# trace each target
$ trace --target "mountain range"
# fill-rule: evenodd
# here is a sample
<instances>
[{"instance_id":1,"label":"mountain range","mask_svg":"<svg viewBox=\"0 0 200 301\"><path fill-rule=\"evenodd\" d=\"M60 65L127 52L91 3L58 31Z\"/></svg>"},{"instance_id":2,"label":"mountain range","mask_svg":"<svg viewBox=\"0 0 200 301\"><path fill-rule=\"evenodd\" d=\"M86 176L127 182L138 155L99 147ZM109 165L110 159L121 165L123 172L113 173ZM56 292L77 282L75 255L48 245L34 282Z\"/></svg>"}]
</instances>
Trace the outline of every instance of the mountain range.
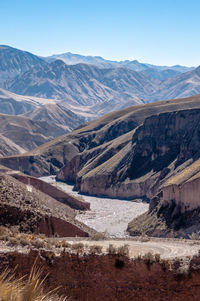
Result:
<instances>
[{"instance_id":1,"label":"mountain range","mask_svg":"<svg viewBox=\"0 0 200 301\"><path fill-rule=\"evenodd\" d=\"M171 67L165 66L159 66L141 63L135 60L131 61L114 61L106 60L100 57L85 56L68 53L53 56L45 58L37 56L28 52L3 45L0 48L0 113L11 115L18 115L31 121L38 122L45 122L48 124L47 129L50 125L55 127L51 134L48 133L40 143L46 142L46 138L50 139L68 132L78 127L83 123L112 111L121 110L134 105L139 105L160 100L165 100L191 96L200 93L200 67L195 68L176 65ZM30 150L31 146L21 147L20 153L25 150ZM40 144L33 142L32 147L38 146ZM6 154L3 150L1 154ZM15 140L11 139L14 144ZM7 153L12 154L12 151ZM10 118L7 119L11 122Z\"/></svg>"},{"instance_id":2,"label":"mountain range","mask_svg":"<svg viewBox=\"0 0 200 301\"><path fill-rule=\"evenodd\" d=\"M112 111L133 105L160 100L190 96L200 92L200 80L198 68L181 66L159 66L141 63L136 60L130 61L114 61L106 60L100 57L85 56L67 53L44 58L36 56L30 53L7 46L0 46L0 86L5 89L19 95L29 96L59 100L63 106L88 107L88 112L94 117L99 116L105 112Z\"/></svg>"}]
</instances>

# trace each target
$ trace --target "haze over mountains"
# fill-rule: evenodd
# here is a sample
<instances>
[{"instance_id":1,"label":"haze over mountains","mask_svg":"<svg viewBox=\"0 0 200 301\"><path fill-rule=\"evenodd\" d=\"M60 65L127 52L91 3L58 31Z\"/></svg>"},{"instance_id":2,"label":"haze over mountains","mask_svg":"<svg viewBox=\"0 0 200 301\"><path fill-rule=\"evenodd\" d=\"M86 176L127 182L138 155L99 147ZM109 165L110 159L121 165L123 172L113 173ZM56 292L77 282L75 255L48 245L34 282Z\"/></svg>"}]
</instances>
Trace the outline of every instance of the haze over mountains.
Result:
<instances>
[{"instance_id":1,"label":"haze over mountains","mask_svg":"<svg viewBox=\"0 0 200 301\"><path fill-rule=\"evenodd\" d=\"M69 53L43 58L34 55L30 53L7 46L1 46L0 49L0 86L5 89L17 94L22 95L59 100L66 108L70 105L77 107L89 107L87 112L94 118L106 112L127 107L131 105L139 104L164 99L178 98L185 96L191 96L200 92L200 84L198 68L179 66L179 65L170 67L166 66L158 66L140 63L136 60L130 61L121 61L121 62L106 60L100 57L85 56Z\"/></svg>"}]
</instances>

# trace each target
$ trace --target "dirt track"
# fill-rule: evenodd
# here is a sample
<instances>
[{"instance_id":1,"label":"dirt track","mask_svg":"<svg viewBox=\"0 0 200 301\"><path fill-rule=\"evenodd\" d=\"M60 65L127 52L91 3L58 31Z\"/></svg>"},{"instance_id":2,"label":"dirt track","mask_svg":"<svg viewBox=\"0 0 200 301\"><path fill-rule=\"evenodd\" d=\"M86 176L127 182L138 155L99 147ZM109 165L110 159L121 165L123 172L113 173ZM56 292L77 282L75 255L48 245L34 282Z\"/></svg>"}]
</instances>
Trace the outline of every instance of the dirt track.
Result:
<instances>
[{"instance_id":1,"label":"dirt track","mask_svg":"<svg viewBox=\"0 0 200 301\"><path fill-rule=\"evenodd\" d=\"M161 258L168 258L170 259L178 257L181 258L187 257L191 257L198 253L200 249L200 241L186 241L178 240L156 239L152 238L149 242L142 242L138 240L130 240L132 239L124 240L115 240L95 241L91 241L87 240L77 239L78 241L88 245L99 245L103 246L103 252L106 252L107 247L111 244L116 247L122 246L125 244L129 244L129 253L131 258L137 257L137 256L146 254L146 253L150 252L153 254L160 254ZM74 243L75 241L69 238L67 241Z\"/></svg>"}]
</instances>

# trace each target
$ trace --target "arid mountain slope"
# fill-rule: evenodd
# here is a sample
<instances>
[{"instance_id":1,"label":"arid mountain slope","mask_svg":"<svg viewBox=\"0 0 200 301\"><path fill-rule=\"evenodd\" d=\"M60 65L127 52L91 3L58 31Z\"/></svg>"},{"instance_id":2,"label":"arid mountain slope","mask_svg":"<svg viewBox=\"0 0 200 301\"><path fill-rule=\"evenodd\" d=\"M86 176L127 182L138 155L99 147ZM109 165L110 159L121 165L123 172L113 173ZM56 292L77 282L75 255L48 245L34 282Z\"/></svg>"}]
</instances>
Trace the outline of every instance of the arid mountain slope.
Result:
<instances>
[{"instance_id":1,"label":"arid mountain slope","mask_svg":"<svg viewBox=\"0 0 200 301\"><path fill-rule=\"evenodd\" d=\"M114 99L121 100L122 102L130 98L141 97L145 97L146 93L154 92L156 81L146 76L134 71L125 68L103 69L90 65L82 64L67 66L61 59L48 64L37 67L20 75L16 78L6 84L6 88L11 91L18 94L49 98L64 100L72 104L91 105Z\"/></svg>"},{"instance_id":2,"label":"arid mountain slope","mask_svg":"<svg viewBox=\"0 0 200 301\"><path fill-rule=\"evenodd\" d=\"M26 173L38 176L58 173L61 167L65 167L58 174L59 179L74 181L79 190L92 194L103 194L111 196L125 197L144 196L150 191L154 192L154 189L150 189L156 182L160 176L164 178L167 172L169 173L168 169L155 170L151 169L151 165L160 155L166 166L170 164L172 159L181 158L182 148L181 140L175 139L176 133L180 136L183 131L192 129L198 125L198 110L190 110L200 108L200 96L198 95L190 98L170 101L166 101L133 107L120 111L108 114L97 120L91 122L79 129L49 142L22 156L5 158L1 158L0 162L13 169L18 169ZM188 148L184 151L189 153L185 158L192 159L199 157L191 151L191 145L188 141ZM134 167L139 162L141 163L138 178L135 178ZM145 144L150 149L145 152L139 150ZM172 148L172 154L169 150L173 144L177 143L179 148ZM151 145L151 139L157 140L158 145ZM186 118L182 117L181 112L175 113L182 110L186 110L185 114ZM191 128L186 126L187 118L191 124ZM193 138L189 132L187 134L189 141ZM144 175L147 177L147 180L141 177ZM168 140L164 135L169 135Z\"/></svg>"},{"instance_id":3,"label":"arid mountain slope","mask_svg":"<svg viewBox=\"0 0 200 301\"><path fill-rule=\"evenodd\" d=\"M36 147L56 137L64 134L69 131L69 129L58 125L49 123L45 121L34 121L22 116L16 116L10 115L0 114L0 136L1 142L0 152L1 156L23 153Z\"/></svg>"},{"instance_id":4,"label":"arid mountain slope","mask_svg":"<svg viewBox=\"0 0 200 301\"><path fill-rule=\"evenodd\" d=\"M168 79L162 82L154 95L151 96L156 100L159 99L170 99L175 98L186 97L194 95L200 93L200 67L197 68L193 70L182 74L176 77Z\"/></svg>"},{"instance_id":5,"label":"arid mountain slope","mask_svg":"<svg viewBox=\"0 0 200 301\"><path fill-rule=\"evenodd\" d=\"M35 109L43 105L51 104L55 104L57 100L40 98L35 97L19 95L6 90L0 88L0 113L12 115L18 115L26 113Z\"/></svg>"},{"instance_id":6,"label":"arid mountain slope","mask_svg":"<svg viewBox=\"0 0 200 301\"><path fill-rule=\"evenodd\" d=\"M136 60L130 61L131 60L119 61L115 61L107 60L99 56L85 56L68 52L66 53L54 55L44 58L46 61L50 62L60 59L58 60L63 60L66 64L70 65L79 64L81 63L94 65L100 68L110 68L117 67L115 68L124 67L136 71L142 71L150 69L152 70L165 71L165 70L176 71L183 73L191 70L195 68L192 68L178 65L169 67L170 66L158 66L144 63L140 63L140 62Z\"/></svg>"},{"instance_id":7,"label":"arid mountain slope","mask_svg":"<svg viewBox=\"0 0 200 301\"><path fill-rule=\"evenodd\" d=\"M88 236L88 233L81 229L81 225L84 229L84 226L74 220L75 215L75 211L68 206L35 189L35 188L26 185L5 174L0 173L0 225L15 226L19 227L19 231L22 232L43 233L49 236L60 234L63 236Z\"/></svg>"},{"instance_id":8,"label":"arid mountain slope","mask_svg":"<svg viewBox=\"0 0 200 301\"><path fill-rule=\"evenodd\" d=\"M141 63L136 60L119 62L106 60L100 57L84 56L69 53L58 55L43 59L32 54L7 46L0 46L0 86L15 93L30 96L58 100L67 107L69 105L94 106L88 109L95 118L106 112L122 109L131 105L135 105L165 99L185 97L199 93L199 73L198 68L195 69L177 65L169 67ZM26 112L30 109L29 102L25 102L21 103L21 108L11 99L1 101L0 109L2 113Z\"/></svg>"},{"instance_id":9,"label":"arid mountain slope","mask_svg":"<svg viewBox=\"0 0 200 301\"><path fill-rule=\"evenodd\" d=\"M36 65L41 66L45 64L45 61L37 56L36 56L31 53L14 48L4 45L0 45L0 86L2 86L3 81L13 78L18 75L29 70Z\"/></svg>"},{"instance_id":10,"label":"arid mountain slope","mask_svg":"<svg viewBox=\"0 0 200 301\"><path fill-rule=\"evenodd\" d=\"M45 121L53 125L57 125L58 126L63 127L64 130L69 131L73 130L73 129L78 127L81 124L85 122L85 118L79 115L75 114L74 113L63 106L58 104L47 104L26 113L25 116L32 120L37 121Z\"/></svg>"}]
</instances>

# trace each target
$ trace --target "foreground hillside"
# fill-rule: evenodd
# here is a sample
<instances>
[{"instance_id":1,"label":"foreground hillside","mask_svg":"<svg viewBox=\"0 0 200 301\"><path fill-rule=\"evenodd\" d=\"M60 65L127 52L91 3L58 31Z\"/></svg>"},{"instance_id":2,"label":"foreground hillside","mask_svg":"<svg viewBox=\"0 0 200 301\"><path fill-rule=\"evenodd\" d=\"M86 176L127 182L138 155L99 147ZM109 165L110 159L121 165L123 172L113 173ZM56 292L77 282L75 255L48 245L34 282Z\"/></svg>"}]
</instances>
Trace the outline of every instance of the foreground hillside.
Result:
<instances>
[{"instance_id":1,"label":"foreground hillside","mask_svg":"<svg viewBox=\"0 0 200 301\"><path fill-rule=\"evenodd\" d=\"M61 236L78 236L85 237L89 235L90 231L86 226L75 220L76 210L71 209L73 202L76 204L76 199L71 200L70 196L65 194L65 201L60 199L51 193L55 197L51 197L49 193L45 191L45 187L40 187L38 182L32 184L32 179L28 179L19 174L7 174L10 170L6 170L1 166L0 179L0 224L9 227L9 228L16 227L19 232L28 233L42 233L48 236L60 235ZM27 179L29 184L23 183ZM51 192L51 186L47 187ZM60 191L56 191L58 197ZM81 203L77 199L77 203ZM15 177L20 180L15 180Z\"/></svg>"}]
</instances>

